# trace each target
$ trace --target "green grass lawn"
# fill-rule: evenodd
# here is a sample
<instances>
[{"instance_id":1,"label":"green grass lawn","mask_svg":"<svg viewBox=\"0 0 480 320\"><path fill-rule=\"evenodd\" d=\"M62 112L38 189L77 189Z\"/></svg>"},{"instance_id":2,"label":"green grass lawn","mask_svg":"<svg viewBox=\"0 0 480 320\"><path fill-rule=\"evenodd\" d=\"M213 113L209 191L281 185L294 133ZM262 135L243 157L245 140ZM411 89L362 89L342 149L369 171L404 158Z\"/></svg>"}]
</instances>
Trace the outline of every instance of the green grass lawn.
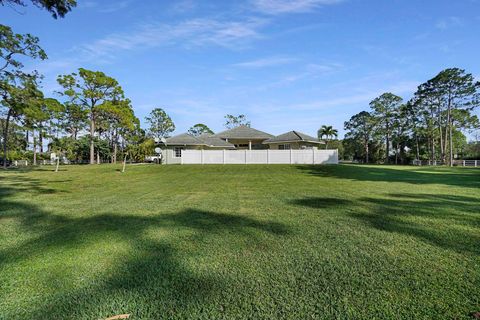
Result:
<instances>
[{"instance_id":1,"label":"green grass lawn","mask_svg":"<svg viewBox=\"0 0 480 320\"><path fill-rule=\"evenodd\" d=\"M480 168L432 168L342 165L336 166L241 165L233 166L166 166L148 165L128 166L126 174L120 172L121 166L103 165L99 166L63 166L57 174L49 166L36 170L9 170L0 173L0 319L99 319L118 314L129 313L132 319L317 319L322 318L395 319L470 319L472 312L480 311Z\"/></svg>"}]
</instances>

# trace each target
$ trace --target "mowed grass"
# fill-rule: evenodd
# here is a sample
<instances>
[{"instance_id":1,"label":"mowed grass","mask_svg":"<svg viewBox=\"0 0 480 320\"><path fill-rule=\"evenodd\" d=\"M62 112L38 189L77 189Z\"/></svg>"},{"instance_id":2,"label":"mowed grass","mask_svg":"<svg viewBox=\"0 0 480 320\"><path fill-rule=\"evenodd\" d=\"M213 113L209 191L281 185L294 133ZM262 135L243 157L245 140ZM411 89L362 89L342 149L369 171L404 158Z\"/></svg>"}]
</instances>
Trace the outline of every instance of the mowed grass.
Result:
<instances>
[{"instance_id":1,"label":"mowed grass","mask_svg":"<svg viewBox=\"0 0 480 320\"><path fill-rule=\"evenodd\" d=\"M49 167L33 170L9 170L0 173L0 319L100 319L119 314L131 314L130 319L359 319L470 319L473 312L480 311L480 169L342 165L336 166L241 165L233 166L168 166L146 165L128 166L125 173L120 172L120 165L63 166L57 174Z\"/></svg>"}]
</instances>

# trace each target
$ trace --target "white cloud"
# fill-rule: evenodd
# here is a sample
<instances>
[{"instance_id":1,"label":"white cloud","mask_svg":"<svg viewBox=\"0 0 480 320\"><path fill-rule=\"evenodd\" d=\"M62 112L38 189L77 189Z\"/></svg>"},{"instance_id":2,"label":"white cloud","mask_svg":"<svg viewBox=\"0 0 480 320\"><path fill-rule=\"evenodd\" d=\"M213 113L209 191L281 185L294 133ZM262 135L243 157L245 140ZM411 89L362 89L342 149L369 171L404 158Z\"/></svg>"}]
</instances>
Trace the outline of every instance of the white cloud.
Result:
<instances>
[{"instance_id":1,"label":"white cloud","mask_svg":"<svg viewBox=\"0 0 480 320\"><path fill-rule=\"evenodd\" d=\"M243 48L249 41L262 37L257 30L266 23L266 20L260 19L250 19L242 21L226 21L210 19L192 19L180 23L171 25L165 24L146 24L129 33L122 33L112 34L104 38L82 47L84 53L92 58L97 58L103 56L111 56L121 51L125 51L157 47L167 45L180 44L189 47L197 46L214 45L234 49Z\"/></svg>"},{"instance_id":2,"label":"white cloud","mask_svg":"<svg viewBox=\"0 0 480 320\"><path fill-rule=\"evenodd\" d=\"M263 13L270 14L297 13L310 11L322 6L331 5L339 3L344 0L252 0L252 2L254 9Z\"/></svg>"},{"instance_id":3,"label":"white cloud","mask_svg":"<svg viewBox=\"0 0 480 320\"><path fill-rule=\"evenodd\" d=\"M177 13L181 13L190 12L194 10L197 6L197 3L192 0L181 0L183 1L178 1L173 4L170 9L172 12Z\"/></svg>"},{"instance_id":4,"label":"white cloud","mask_svg":"<svg viewBox=\"0 0 480 320\"><path fill-rule=\"evenodd\" d=\"M445 30L449 29L453 27L459 27L464 25L464 21L460 18L455 16L450 16L452 17L448 17L437 22L435 26L436 28L441 30Z\"/></svg>"},{"instance_id":5,"label":"white cloud","mask_svg":"<svg viewBox=\"0 0 480 320\"><path fill-rule=\"evenodd\" d=\"M284 57L274 56L276 57L271 57L258 59L234 64L233 66L237 67L254 68L260 68L281 65L288 64L297 61L297 59L288 57Z\"/></svg>"}]
</instances>

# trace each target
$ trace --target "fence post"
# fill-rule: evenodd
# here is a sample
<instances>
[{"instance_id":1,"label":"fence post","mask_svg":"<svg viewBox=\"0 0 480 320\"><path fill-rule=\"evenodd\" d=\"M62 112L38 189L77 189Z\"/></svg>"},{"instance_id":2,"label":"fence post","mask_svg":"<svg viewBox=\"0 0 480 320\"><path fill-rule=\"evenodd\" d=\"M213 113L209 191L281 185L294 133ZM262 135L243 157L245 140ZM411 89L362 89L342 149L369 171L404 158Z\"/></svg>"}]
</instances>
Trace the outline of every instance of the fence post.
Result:
<instances>
[{"instance_id":1,"label":"fence post","mask_svg":"<svg viewBox=\"0 0 480 320\"><path fill-rule=\"evenodd\" d=\"M203 166L204 162L204 151L205 150L201 149L201 163Z\"/></svg>"},{"instance_id":2,"label":"fence post","mask_svg":"<svg viewBox=\"0 0 480 320\"><path fill-rule=\"evenodd\" d=\"M463 167L465 167L465 160L463 160Z\"/></svg>"},{"instance_id":3,"label":"fence post","mask_svg":"<svg viewBox=\"0 0 480 320\"><path fill-rule=\"evenodd\" d=\"M269 152L270 154L269 149L267 149L267 164L271 163L269 161Z\"/></svg>"},{"instance_id":4,"label":"fence post","mask_svg":"<svg viewBox=\"0 0 480 320\"><path fill-rule=\"evenodd\" d=\"M477 160L475 160L474 166L477 167Z\"/></svg>"},{"instance_id":5,"label":"fence post","mask_svg":"<svg viewBox=\"0 0 480 320\"><path fill-rule=\"evenodd\" d=\"M245 150L245 157L244 155L245 164L247 164L247 150Z\"/></svg>"},{"instance_id":6,"label":"fence post","mask_svg":"<svg viewBox=\"0 0 480 320\"><path fill-rule=\"evenodd\" d=\"M315 162L315 150L312 146L312 163L314 166Z\"/></svg>"},{"instance_id":7,"label":"fence post","mask_svg":"<svg viewBox=\"0 0 480 320\"><path fill-rule=\"evenodd\" d=\"M290 164L292 164L292 149L290 149Z\"/></svg>"},{"instance_id":8,"label":"fence post","mask_svg":"<svg viewBox=\"0 0 480 320\"><path fill-rule=\"evenodd\" d=\"M183 156L183 151L181 148L180 152L181 154L180 158L181 158L180 164L183 165L183 158L184 154Z\"/></svg>"},{"instance_id":9,"label":"fence post","mask_svg":"<svg viewBox=\"0 0 480 320\"><path fill-rule=\"evenodd\" d=\"M227 163L226 162L226 151L227 150L223 149L223 164Z\"/></svg>"}]
</instances>

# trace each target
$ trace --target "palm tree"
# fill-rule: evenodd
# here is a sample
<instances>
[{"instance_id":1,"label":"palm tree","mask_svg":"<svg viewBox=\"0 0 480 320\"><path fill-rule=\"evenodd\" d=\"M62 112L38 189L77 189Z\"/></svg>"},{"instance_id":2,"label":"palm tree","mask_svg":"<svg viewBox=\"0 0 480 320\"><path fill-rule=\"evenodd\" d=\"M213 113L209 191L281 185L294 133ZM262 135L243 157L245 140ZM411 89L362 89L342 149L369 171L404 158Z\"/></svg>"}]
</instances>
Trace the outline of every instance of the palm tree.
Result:
<instances>
[{"instance_id":1,"label":"palm tree","mask_svg":"<svg viewBox=\"0 0 480 320\"><path fill-rule=\"evenodd\" d=\"M335 136L335 138L338 137L338 130L333 128L333 126L329 126L323 125L318 131L318 135L319 139L323 139L324 136L325 138L325 149L329 148L328 147L328 142L332 140Z\"/></svg>"}]
</instances>

